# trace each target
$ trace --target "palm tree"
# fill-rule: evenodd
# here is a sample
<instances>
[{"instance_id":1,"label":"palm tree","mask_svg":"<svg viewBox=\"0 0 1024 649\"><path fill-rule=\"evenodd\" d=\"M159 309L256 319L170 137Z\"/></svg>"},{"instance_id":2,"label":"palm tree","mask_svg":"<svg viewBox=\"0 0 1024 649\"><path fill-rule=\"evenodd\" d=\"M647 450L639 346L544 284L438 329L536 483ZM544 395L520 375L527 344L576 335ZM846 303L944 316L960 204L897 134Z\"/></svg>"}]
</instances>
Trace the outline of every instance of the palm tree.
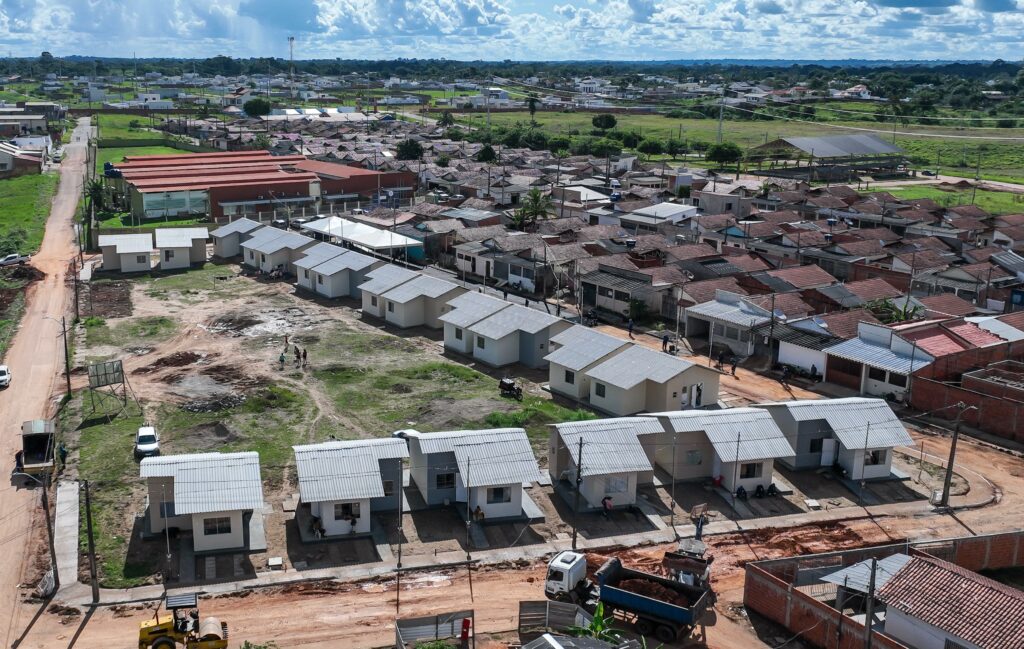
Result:
<instances>
[{"instance_id":1,"label":"palm tree","mask_svg":"<svg viewBox=\"0 0 1024 649\"><path fill-rule=\"evenodd\" d=\"M538 188L532 188L524 198L519 209L515 211L512 217L512 224L516 229L524 231L531 228L536 221L547 217L548 213L552 206L552 204L550 196L541 192Z\"/></svg>"},{"instance_id":2,"label":"palm tree","mask_svg":"<svg viewBox=\"0 0 1024 649\"><path fill-rule=\"evenodd\" d=\"M102 211L105 207L105 187L101 180L96 179L89 182L87 186L86 193L89 199L91 207L98 211Z\"/></svg>"},{"instance_id":3,"label":"palm tree","mask_svg":"<svg viewBox=\"0 0 1024 649\"><path fill-rule=\"evenodd\" d=\"M537 110L537 106L538 100L536 96L530 95L527 100L528 109L530 116L531 124L536 125L535 116Z\"/></svg>"}]
</instances>

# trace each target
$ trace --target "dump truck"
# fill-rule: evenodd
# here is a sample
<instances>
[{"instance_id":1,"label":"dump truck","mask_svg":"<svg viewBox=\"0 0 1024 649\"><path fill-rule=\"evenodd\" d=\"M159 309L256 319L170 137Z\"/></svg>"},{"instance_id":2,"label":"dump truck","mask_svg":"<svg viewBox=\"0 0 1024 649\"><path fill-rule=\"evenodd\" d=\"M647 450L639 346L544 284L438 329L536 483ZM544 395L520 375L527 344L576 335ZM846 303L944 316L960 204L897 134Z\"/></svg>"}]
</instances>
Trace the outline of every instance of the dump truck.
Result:
<instances>
[{"instance_id":1,"label":"dump truck","mask_svg":"<svg viewBox=\"0 0 1024 649\"><path fill-rule=\"evenodd\" d=\"M54 468L54 442L56 427L55 420L44 420L40 419L23 422L21 437L22 442L21 449L15 455L15 473L21 473L37 477L52 473Z\"/></svg>"},{"instance_id":2,"label":"dump truck","mask_svg":"<svg viewBox=\"0 0 1024 649\"><path fill-rule=\"evenodd\" d=\"M644 636L654 636L659 642L672 643L688 636L699 625L712 598L710 589L624 567L618 558L610 558L595 573L596 584L588 579L586 554L564 551L555 556L549 563L545 584L545 595L550 599L574 602L593 614L598 603L603 604L605 615L615 615L632 624L636 632Z\"/></svg>"},{"instance_id":3,"label":"dump truck","mask_svg":"<svg viewBox=\"0 0 1024 649\"><path fill-rule=\"evenodd\" d=\"M228 645L228 624L212 617L200 620L198 608L199 597L195 592L175 595L166 595L165 608L172 614L164 616L159 616L159 606L153 619L140 622L139 639L139 649L176 649L179 645L187 649L226 649Z\"/></svg>"}]
</instances>

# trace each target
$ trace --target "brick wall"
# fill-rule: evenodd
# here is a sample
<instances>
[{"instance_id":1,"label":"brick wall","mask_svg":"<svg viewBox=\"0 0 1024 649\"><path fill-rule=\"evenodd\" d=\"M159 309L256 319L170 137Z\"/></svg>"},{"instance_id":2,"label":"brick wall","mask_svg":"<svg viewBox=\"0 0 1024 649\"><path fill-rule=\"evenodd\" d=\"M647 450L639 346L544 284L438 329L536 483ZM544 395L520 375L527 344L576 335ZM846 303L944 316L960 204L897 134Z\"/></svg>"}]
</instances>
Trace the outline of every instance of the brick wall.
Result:
<instances>
[{"instance_id":1,"label":"brick wall","mask_svg":"<svg viewBox=\"0 0 1024 649\"><path fill-rule=\"evenodd\" d=\"M856 281L875 278L880 278L902 291L910 291L910 278L909 274L859 263L855 263L851 265L851 275L848 281Z\"/></svg>"},{"instance_id":2,"label":"brick wall","mask_svg":"<svg viewBox=\"0 0 1024 649\"><path fill-rule=\"evenodd\" d=\"M955 385L914 376L911 392L911 405L916 409L952 421L956 417L957 409L949 407L961 402L978 409L965 412L962 419L964 424L1001 437L1024 443L1024 403L1015 401L985 392L979 392Z\"/></svg>"}]
</instances>

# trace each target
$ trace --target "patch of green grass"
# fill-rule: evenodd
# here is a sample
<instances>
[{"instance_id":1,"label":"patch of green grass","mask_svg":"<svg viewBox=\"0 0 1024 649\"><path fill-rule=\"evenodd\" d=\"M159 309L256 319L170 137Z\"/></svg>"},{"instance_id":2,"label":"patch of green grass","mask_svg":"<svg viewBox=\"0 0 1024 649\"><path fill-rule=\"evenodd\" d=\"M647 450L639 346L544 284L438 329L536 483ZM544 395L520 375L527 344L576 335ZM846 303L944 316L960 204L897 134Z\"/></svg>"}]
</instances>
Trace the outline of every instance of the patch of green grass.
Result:
<instances>
[{"instance_id":1,"label":"patch of green grass","mask_svg":"<svg viewBox=\"0 0 1024 649\"><path fill-rule=\"evenodd\" d=\"M196 301L200 299L232 294L233 292L232 284L238 279L231 267L207 262L201 267L194 267L186 270L163 273L156 271L138 276L134 280L146 285L147 295L159 299L167 299L173 294L179 294L186 297L187 301Z\"/></svg>"},{"instance_id":2,"label":"patch of green grass","mask_svg":"<svg viewBox=\"0 0 1024 649\"><path fill-rule=\"evenodd\" d=\"M114 139L127 140L136 139L147 140L164 138L164 133L150 128L151 120L145 117L136 115L100 114L93 117L99 127L99 139ZM151 122L154 127L160 123L155 119Z\"/></svg>"},{"instance_id":3,"label":"patch of green grass","mask_svg":"<svg viewBox=\"0 0 1024 649\"><path fill-rule=\"evenodd\" d=\"M184 155L191 152L166 146L140 146L138 147L125 147L103 148L97 150L96 167L98 172L102 173L103 167L105 162L121 162L125 156L158 155Z\"/></svg>"},{"instance_id":4,"label":"patch of green grass","mask_svg":"<svg viewBox=\"0 0 1024 649\"><path fill-rule=\"evenodd\" d=\"M32 253L39 248L44 234L45 224L50 212L51 200L57 184L58 176L54 174L38 174L0 180L0 255L15 252L26 254Z\"/></svg>"},{"instance_id":5,"label":"patch of green grass","mask_svg":"<svg viewBox=\"0 0 1024 649\"><path fill-rule=\"evenodd\" d=\"M2 361L13 337L17 330L18 324L23 314L25 305L25 297L23 292L17 293L4 313L0 314L0 361Z\"/></svg>"},{"instance_id":6,"label":"patch of green grass","mask_svg":"<svg viewBox=\"0 0 1024 649\"><path fill-rule=\"evenodd\" d=\"M908 199L929 198L944 206L951 206L971 204L973 196L974 204L992 214L998 215L1024 212L1024 195L986 190L944 191L934 186L918 186L899 189L885 190L900 198Z\"/></svg>"},{"instance_id":7,"label":"patch of green grass","mask_svg":"<svg viewBox=\"0 0 1024 649\"><path fill-rule=\"evenodd\" d=\"M128 319L110 328L102 318L92 317L87 318L81 322L86 330L86 342L89 347L108 345L123 347L140 342L151 341L165 338L171 335L177 327L177 322L167 317L157 316Z\"/></svg>"},{"instance_id":8,"label":"patch of green grass","mask_svg":"<svg viewBox=\"0 0 1024 649\"><path fill-rule=\"evenodd\" d=\"M548 425L561 422L590 420L598 418L595 414L589 411L580 409L570 409L559 405L553 401L527 395L524 399L520 408L510 412L495 412L488 415L484 418L484 423L488 426L495 428L524 428L534 445L540 447L547 444L548 436Z\"/></svg>"},{"instance_id":9,"label":"patch of green grass","mask_svg":"<svg viewBox=\"0 0 1024 649\"><path fill-rule=\"evenodd\" d=\"M141 221L132 217L129 212L105 212L97 215L97 228L119 228L132 227L141 230L152 230L157 228L166 227L190 225L206 222L206 219L194 216L176 217L170 217Z\"/></svg>"}]
</instances>

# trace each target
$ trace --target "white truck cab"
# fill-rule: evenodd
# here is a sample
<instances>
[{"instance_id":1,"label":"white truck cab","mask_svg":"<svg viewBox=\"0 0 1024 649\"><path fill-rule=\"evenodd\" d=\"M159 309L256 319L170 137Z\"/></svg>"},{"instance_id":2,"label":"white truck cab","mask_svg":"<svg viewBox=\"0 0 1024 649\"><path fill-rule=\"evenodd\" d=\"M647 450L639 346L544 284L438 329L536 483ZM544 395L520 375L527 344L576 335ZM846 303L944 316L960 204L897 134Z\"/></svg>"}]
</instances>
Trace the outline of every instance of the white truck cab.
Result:
<instances>
[{"instance_id":1,"label":"white truck cab","mask_svg":"<svg viewBox=\"0 0 1024 649\"><path fill-rule=\"evenodd\" d=\"M583 553L564 551L553 557L549 563L545 583L545 593L549 597L572 593L587 584L587 566L586 557Z\"/></svg>"}]
</instances>

